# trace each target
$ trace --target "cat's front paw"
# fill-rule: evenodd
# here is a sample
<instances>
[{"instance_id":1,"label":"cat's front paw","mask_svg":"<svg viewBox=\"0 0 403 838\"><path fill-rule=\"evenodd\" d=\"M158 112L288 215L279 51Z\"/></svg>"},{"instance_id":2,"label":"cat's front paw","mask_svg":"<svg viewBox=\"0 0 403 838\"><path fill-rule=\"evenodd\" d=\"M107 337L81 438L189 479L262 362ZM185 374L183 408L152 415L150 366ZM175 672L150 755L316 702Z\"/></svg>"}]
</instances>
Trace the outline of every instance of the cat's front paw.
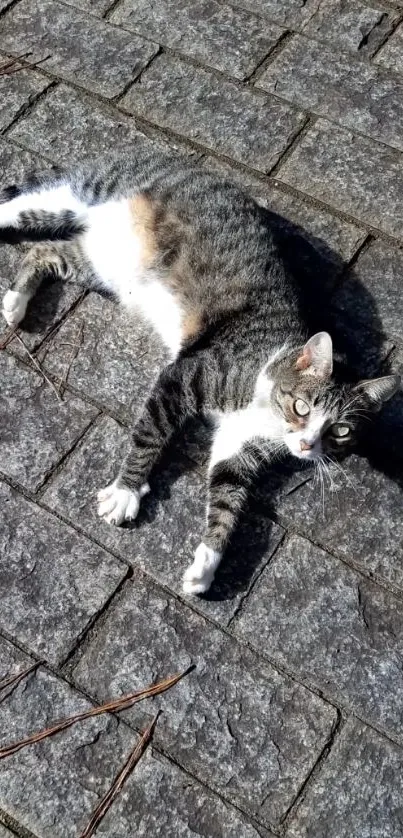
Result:
<instances>
[{"instance_id":1,"label":"cat's front paw","mask_svg":"<svg viewBox=\"0 0 403 838\"><path fill-rule=\"evenodd\" d=\"M116 479L114 482L99 492L97 496L98 502L98 515L107 522L118 526L126 520L134 520L137 516L139 510L141 498L150 491L149 484L144 484L139 491L120 486Z\"/></svg>"},{"instance_id":2,"label":"cat's front paw","mask_svg":"<svg viewBox=\"0 0 403 838\"><path fill-rule=\"evenodd\" d=\"M22 321L25 315L29 299L28 295L20 292L9 289L4 296L2 307L2 313L6 321L9 326L16 326Z\"/></svg>"},{"instance_id":3,"label":"cat's front paw","mask_svg":"<svg viewBox=\"0 0 403 838\"><path fill-rule=\"evenodd\" d=\"M214 550L203 543L196 548L194 561L186 571L183 578L183 589L184 593L193 595L205 593L210 587L213 581L216 570L221 560L222 553Z\"/></svg>"}]
</instances>

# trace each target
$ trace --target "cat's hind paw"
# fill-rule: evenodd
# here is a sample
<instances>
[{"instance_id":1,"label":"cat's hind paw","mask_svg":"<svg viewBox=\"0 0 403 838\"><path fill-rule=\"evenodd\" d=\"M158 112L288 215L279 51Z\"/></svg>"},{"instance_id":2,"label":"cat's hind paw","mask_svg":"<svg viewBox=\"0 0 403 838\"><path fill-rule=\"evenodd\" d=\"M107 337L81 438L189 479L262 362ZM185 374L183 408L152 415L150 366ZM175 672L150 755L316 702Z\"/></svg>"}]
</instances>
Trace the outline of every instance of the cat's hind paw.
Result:
<instances>
[{"instance_id":1,"label":"cat's hind paw","mask_svg":"<svg viewBox=\"0 0 403 838\"><path fill-rule=\"evenodd\" d=\"M141 498L150 491L149 484L144 484L139 491L130 489L123 487L119 487L118 480L114 482L99 492L97 496L98 504L98 515L107 522L118 526L126 520L134 520L137 516L139 510Z\"/></svg>"},{"instance_id":2,"label":"cat's hind paw","mask_svg":"<svg viewBox=\"0 0 403 838\"><path fill-rule=\"evenodd\" d=\"M9 326L17 326L24 318L29 300L29 296L27 294L9 289L5 294L3 298L2 311L3 316Z\"/></svg>"},{"instance_id":3,"label":"cat's hind paw","mask_svg":"<svg viewBox=\"0 0 403 838\"><path fill-rule=\"evenodd\" d=\"M214 550L203 543L196 548L194 561L186 571L183 578L183 589L184 593L194 595L205 593L210 587L213 581L216 570L221 560L222 555L221 552Z\"/></svg>"}]
</instances>

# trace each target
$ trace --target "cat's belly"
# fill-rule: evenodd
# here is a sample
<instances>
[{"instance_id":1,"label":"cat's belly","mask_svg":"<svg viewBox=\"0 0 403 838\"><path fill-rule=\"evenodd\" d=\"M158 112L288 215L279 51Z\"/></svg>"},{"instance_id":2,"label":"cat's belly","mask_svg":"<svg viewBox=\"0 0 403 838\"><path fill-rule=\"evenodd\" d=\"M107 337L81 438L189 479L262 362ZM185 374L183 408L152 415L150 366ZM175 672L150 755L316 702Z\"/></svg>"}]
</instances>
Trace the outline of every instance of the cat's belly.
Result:
<instances>
[{"instance_id":1,"label":"cat's belly","mask_svg":"<svg viewBox=\"0 0 403 838\"><path fill-rule=\"evenodd\" d=\"M139 311L153 327L171 353L175 357L180 349L182 314L181 307L171 291L163 283L162 278L149 268L144 250L144 236L136 234L136 228L133 224L133 213L127 200L109 202L89 209L89 227L81 239L81 245L101 286L115 294L125 307Z\"/></svg>"}]
</instances>

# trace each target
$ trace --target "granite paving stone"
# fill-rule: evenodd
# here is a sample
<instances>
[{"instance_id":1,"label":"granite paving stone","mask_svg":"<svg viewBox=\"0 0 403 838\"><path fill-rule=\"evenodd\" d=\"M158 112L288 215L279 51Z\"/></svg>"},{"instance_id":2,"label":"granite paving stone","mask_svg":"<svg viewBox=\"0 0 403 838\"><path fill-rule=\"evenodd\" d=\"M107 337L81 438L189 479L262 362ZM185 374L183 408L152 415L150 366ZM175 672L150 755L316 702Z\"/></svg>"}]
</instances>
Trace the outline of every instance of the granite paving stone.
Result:
<instances>
[{"instance_id":1,"label":"granite paving stone","mask_svg":"<svg viewBox=\"0 0 403 838\"><path fill-rule=\"evenodd\" d=\"M87 12L92 16L104 17L113 6L116 5L116 0L66 0L67 4L83 10Z\"/></svg>"},{"instance_id":2,"label":"granite paving stone","mask_svg":"<svg viewBox=\"0 0 403 838\"><path fill-rule=\"evenodd\" d=\"M102 716L84 722L36 746L28 748L3 762L0 777L0 805L7 814L42 838L77 838L88 822L93 810L122 766L137 739L136 734L114 717ZM225 838L271 838L264 829L253 828L232 806L226 805L166 759L149 749L129 779L96 832L109 838L125 838L135 834L141 838L163 834L177 835L181 838L204 838L208 835ZM24 687L20 686L2 706L0 725L0 740L2 745L47 725L52 721L90 708L91 704L78 693L53 675L40 669Z\"/></svg>"},{"instance_id":3,"label":"granite paving stone","mask_svg":"<svg viewBox=\"0 0 403 838\"><path fill-rule=\"evenodd\" d=\"M15 838L15 833L11 833L7 828L0 823L0 838Z\"/></svg>"},{"instance_id":4,"label":"granite paving stone","mask_svg":"<svg viewBox=\"0 0 403 838\"><path fill-rule=\"evenodd\" d=\"M164 45L174 48L222 71L241 79L249 76L271 50L282 35L284 30L249 12L212 0L161 0L156 4L151 4L146 0L123 0L113 12L110 19L125 28L153 39Z\"/></svg>"},{"instance_id":5,"label":"granite paving stone","mask_svg":"<svg viewBox=\"0 0 403 838\"><path fill-rule=\"evenodd\" d=\"M21 673L35 662L30 657L4 638L0 637L0 685L7 679L11 678ZM8 687L1 687L0 696L0 704L10 693L14 688L12 684ZM2 837L0 830L0 838Z\"/></svg>"},{"instance_id":6,"label":"granite paving stone","mask_svg":"<svg viewBox=\"0 0 403 838\"><path fill-rule=\"evenodd\" d=\"M46 346L40 356L47 370L58 378L63 376L69 365L72 353L71 343L79 348L69 370L68 383L86 397L92 398L114 414L134 420L158 374L165 356L162 347L150 333L150 329L135 313L131 315L114 301L92 292L79 305Z\"/></svg>"},{"instance_id":7,"label":"granite paving stone","mask_svg":"<svg viewBox=\"0 0 403 838\"><path fill-rule=\"evenodd\" d=\"M375 63L394 72L403 73L403 27L401 23L399 26L374 58Z\"/></svg>"},{"instance_id":8,"label":"granite paving stone","mask_svg":"<svg viewBox=\"0 0 403 838\"><path fill-rule=\"evenodd\" d=\"M115 838L126 838L133 835L133 826L136 826L136 838L150 838L150 836L173 835L183 838L242 838L275 838L273 834L268 832L264 827L250 823L239 812L214 795L166 759L154 753L152 757L149 750L127 784L127 789L120 796L97 831L99 835Z\"/></svg>"},{"instance_id":9,"label":"granite paving stone","mask_svg":"<svg viewBox=\"0 0 403 838\"><path fill-rule=\"evenodd\" d=\"M206 476L200 474L192 460L193 444L200 441L182 433L175 446L171 446L151 479L151 494L144 499L139 517L135 524L115 529L97 517L96 494L98 489L112 481L118 470L121 458L127 448L129 432L121 427L112 419L106 418L89 432L61 471L48 487L43 497L45 503L68 519L80 521L80 527L100 543L134 565L141 568L168 587L181 594L183 573L192 560L193 553L203 535L205 518L206 490ZM215 583L207 596L196 601L198 609L227 625L254 579L276 548L282 535L282 529L265 518L249 513L245 522L236 534L217 575Z\"/></svg>"},{"instance_id":10,"label":"granite paving stone","mask_svg":"<svg viewBox=\"0 0 403 838\"><path fill-rule=\"evenodd\" d=\"M283 228L291 231L292 225L297 225L310 241L314 240L317 247L322 242L327 255L330 256L332 250L334 261L342 260L349 261L362 243L367 235L366 231L354 224L346 222L322 208L309 203L300 195L285 191L283 186L274 179L268 179L261 180L222 161L209 157L206 161L206 167L237 183L260 203L268 209L283 217Z\"/></svg>"},{"instance_id":11,"label":"granite paving stone","mask_svg":"<svg viewBox=\"0 0 403 838\"><path fill-rule=\"evenodd\" d=\"M49 71L109 98L117 95L137 76L157 51L158 47L136 35L127 33L106 23L90 19L85 13L53 0L22 0L0 20L0 46L6 52L19 55L23 52L30 52L29 61L34 62L46 60L43 66Z\"/></svg>"},{"instance_id":12,"label":"granite paving stone","mask_svg":"<svg viewBox=\"0 0 403 838\"><path fill-rule=\"evenodd\" d=\"M360 137L344 129L338 128L320 118L303 138L276 174L278 179L350 215L399 239L402 235L403 209L403 158L401 153L386 146L378 144L364 137Z\"/></svg>"},{"instance_id":13,"label":"granite paving stone","mask_svg":"<svg viewBox=\"0 0 403 838\"><path fill-rule=\"evenodd\" d=\"M334 709L316 696L282 675L204 621L202 617L138 576L129 582L109 610L101 630L95 632L72 674L76 683L99 699L111 692L121 694L138 686L141 681L157 678L195 663L197 669L165 697L155 700L152 706L138 705L123 715L139 728L149 720L157 705L164 709L154 739L184 767L208 785L256 816L261 824L278 822L293 799L303 778L308 774L330 735L336 716Z\"/></svg>"},{"instance_id":14,"label":"granite paving stone","mask_svg":"<svg viewBox=\"0 0 403 838\"><path fill-rule=\"evenodd\" d=\"M396 76L374 67L367 62L344 53L337 53L333 48L297 35L282 50L257 83L259 87L299 106L396 148L403 150L403 80L399 81Z\"/></svg>"},{"instance_id":15,"label":"granite paving stone","mask_svg":"<svg viewBox=\"0 0 403 838\"><path fill-rule=\"evenodd\" d=\"M373 311L373 328L384 332L392 339L403 340L403 305L401 289L401 279L403 275L403 254L402 250L380 240L375 240L359 257L354 266L353 278L344 283L342 301L345 307L354 312L354 317L356 328L360 326L360 320L365 326L365 314L362 301L366 294ZM358 295L358 284L363 289L361 301ZM358 304L354 309L354 296Z\"/></svg>"},{"instance_id":16,"label":"granite paving stone","mask_svg":"<svg viewBox=\"0 0 403 838\"><path fill-rule=\"evenodd\" d=\"M402 802L403 786L402 779L403 755L401 749L358 722L350 720L343 730L322 770L310 787L287 832L287 838L326 838L331 834L341 838L401 838L403 826Z\"/></svg>"},{"instance_id":17,"label":"granite paving stone","mask_svg":"<svg viewBox=\"0 0 403 838\"><path fill-rule=\"evenodd\" d=\"M310 16L303 28L305 33L322 42L330 41L333 46L367 55L372 55L392 29L397 14L392 10L386 10L384 6L368 5L357 0L353 3L348 0L322 0L314 14Z\"/></svg>"},{"instance_id":18,"label":"granite paving stone","mask_svg":"<svg viewBox=\"0 0 403 838\"><path fill-rule=\"evenodd\" d=\"M52 161L69 166L86 158L93 159L112 152L116 155L130 151L135 143L151 143L141 132L136 129L135 122L107 106L103 107L84 93L80 93L61 83L38 103L34 109L19 119L7 135L35 153L47 155Z\"/></svg>"},{"instance_id":19,"label":"granite paving stone","mask_svg":"<svg viewBox=\"0 0 403 838\"><path fill-rule=\"evenodd\" d=\"M2 525L0 536L1 550L0 571L2 595L0 626L39 655L54 663L58 663L68 654L83 631L112 594L125 575L124 565L53 516L25 499L1 482Z\"/></svg>"},{"instance_id":20,"label":"granite paving stone","mask_svg":"<svg viewBox=\"0 0 403 838\"><path fill-rule=\"evenodd\" d=\"M142 76L140 84L133 85L121 102L126 109L164 127L174 131L262 171L267 171L273 166L303 124L305 117L300 111L269 97L261 97L251 90L242 89L229 81L219 79L209 71L191 66L183 61L162 55L157 58Z\"/></svg>"},{"instance_id":21,"label":"granite paving stone","mask_svg":"<svg viewBox=\"0 0 403 838\"><path fill-rule=\"evenodd\" d=\"M237 0L237 5L251 10L287 26L291 28L300 26L314 14L318 7L320 0L304 0L304 3L299 0Z\"/></svg>"},{"instance_id":22,"label":"granite paving stone","mask_svg":"<svg viewBox=\"0 0 403 838\"><path fill-rule=\"evenodd\" d=\"M370 723L381 728L397 739L402 740L403 695L402 682L402 660L403 612L402 601L303 538L292 535L279 551L262 574L232 625L234 632L261 650L268 649L271 659L291 669L307 682L322 690L329 697L354 711Z\"/></svg>"},{"instance_id":23,"label":"granite paving stone","mask_svg":"<svg viewBox=\"0 0 403 838\"><path fill-rule=\"evenodd\" d=\"M26 69L22 69L20 64L18 71L6 74L7 73L0 74L0 130L3 130L13 122L21 112L39 96L51 83L49 79L32 70ZM0 68L4 65L9 63L10 59L0 52ZM0 40L0 46L4 49L3 45Z\"/></svg>"},{"instance_id":24,"label":"granite paving stone","mask_svg":"<svg viewBox=\"0 0 403 838\"><path fill-rule=\"evenodd\" d=\"M383 463L384 473L363 457L353 455L342 463L343 472L336 466L331 467L332 489L327 479L324 500L317 480L311 479L295 491L287 493L287 484L278 499L277 510L281 523L286 527L291 526L311 539L341 556L345 560L353 562L367 573L403 589L403 570L401 556L401 545L403 537L402 506L402 488L400 480L387 473L387 460L385 456L378 458ZM379 437L377 431L373 428L373 438Z\"/></svg>"},{"instance_id":25,"label":"granite paving stone","mask_svg":"<svg viewBox=\"0 0 403 838\"><path fill-rule=\"evenodd\" d=\"M3 352L0 356L1 389L0 396L0 425L2 430L0 452L1 472L31 491L36 491L49 473L70 449L95 416L96 411L92 406L66 393L63 400L59 401L49 384L37 373Z\"/></svg>"}]
</instances>

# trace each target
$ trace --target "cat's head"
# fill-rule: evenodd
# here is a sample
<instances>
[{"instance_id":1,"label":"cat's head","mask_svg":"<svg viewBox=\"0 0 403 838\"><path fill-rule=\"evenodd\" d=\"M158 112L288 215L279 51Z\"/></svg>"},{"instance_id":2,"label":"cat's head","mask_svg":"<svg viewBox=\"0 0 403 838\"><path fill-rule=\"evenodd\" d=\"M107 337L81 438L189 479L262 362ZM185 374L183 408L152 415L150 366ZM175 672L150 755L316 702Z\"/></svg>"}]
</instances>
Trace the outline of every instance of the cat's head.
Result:
<instances>
[{"instance_id":1,"label":"cat's head","mask_svg":"<svg viewBox=\"0 0 403 838\"><path fill-rule=\"evenodd\" d=\"M347 452L356 440L364 417L379 410L385 402L393 396L400 384L400 376L396 374L359 382L354 384L341 382L333 375L333 361L332 342L329 333L321 332L311 338L297 350L281 352L268 363L260 380L258 396L263 397L264 390L276 425L276 436L294 456L304 460L314 460L325 454L333 455Z\"/></svg>"}]
</instances>

